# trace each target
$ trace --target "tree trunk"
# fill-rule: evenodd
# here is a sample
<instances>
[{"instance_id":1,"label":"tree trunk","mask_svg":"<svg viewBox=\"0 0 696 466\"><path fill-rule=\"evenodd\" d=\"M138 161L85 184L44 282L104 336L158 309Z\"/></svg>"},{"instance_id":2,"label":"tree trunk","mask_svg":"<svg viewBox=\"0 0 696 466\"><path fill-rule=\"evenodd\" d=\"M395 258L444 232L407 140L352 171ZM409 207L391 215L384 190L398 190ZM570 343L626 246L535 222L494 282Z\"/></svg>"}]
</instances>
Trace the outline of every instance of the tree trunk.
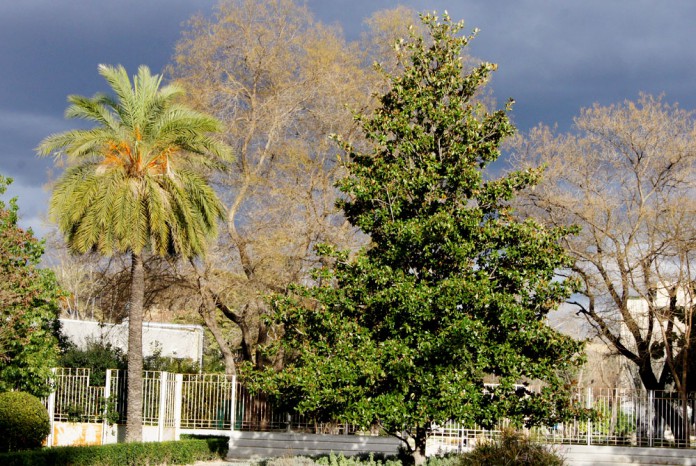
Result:
<instances>
[{"instance_id":1,"label":"tree trunk","mask_svg":"<svg viewBox=\"0 0 696 466\"><path fill-rule=\"evenodd\" d=\"M206 302L199 308L199 313L202 317L207 328L210 330L222 353L225 366L226 375L231 376L236 376L236 364L234 352L233 352L218 326L213 313L217 309L213 306L212 308L208 307Z\"/></svg>"},{"instance_id":2,"label":"tree trunk","mask_svg":"<svg viewBox=\"0 0 696 466\"><path fill-rule=\"evenodd\" d=\"M415 447L412 453L412 457L414 461L415 466L422 465L426 463L426 449L427 431L429 430L424 427L417 427L416 430L414 439L415 443Z\"/></svg>"},{"instance_id":3,"label":"tree trunk","mask_svg":"<svg viewBox=\"0 0 696 466\"><path fill-rule=\"evenodd\" d=\"M142 256L132 251L131 256L132 261L131 274L131 292L129 306L129 320L127 384L127 409L126 442L137 442L142 441L143 382L143 345L142 341L143 311L145 280L145 275Z\"/></svg>"},{"instance_id":4,"label":"tree trunk","mask_svg":"<svg viewBox=\"0 0 696 466\"><path fill-rule=\"evenodd\" d=\"M649 362L639 367L639 376L645 389L649 391L657 392L656 397L653 402L653 408L655 417L652 421L656 433L661 419L670 427L676 441L682 445L688 444L689 440L689 418L688 411L685 409L688 404L681 391L678 392L678 398L672 401L666 398L664 376L659 380L656 378ZM661 438L664 433L660 432Z\"/></svg>"}]
</instances>

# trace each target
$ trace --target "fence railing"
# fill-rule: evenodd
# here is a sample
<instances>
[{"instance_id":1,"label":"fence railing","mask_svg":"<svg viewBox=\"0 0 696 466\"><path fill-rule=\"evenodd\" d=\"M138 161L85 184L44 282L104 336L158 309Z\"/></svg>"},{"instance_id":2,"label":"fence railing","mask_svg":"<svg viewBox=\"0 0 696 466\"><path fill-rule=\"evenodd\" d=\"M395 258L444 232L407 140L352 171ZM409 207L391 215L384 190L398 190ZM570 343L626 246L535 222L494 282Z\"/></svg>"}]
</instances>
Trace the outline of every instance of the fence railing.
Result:
<instances>
[{"instance_id":1,"label":"fence railing","mask_svg":"<svg viewBox=\"0 0 696 466\"><path fill-rule=\"evenodd\" d=\"M311 417L288 413L278 409L262 394L253 394L234 378L219 374L174 374L163 372L144 372L143 425L158 426L160 430L173 427L177 432L200 433L236 430L251 431L285 431L315 433L351 434L356 432L356 427L342 423L317 423ZM692 438L695 431L696 393L691 393L685 401L672 392L588 388L577 392L574 399L577 406L593 409L596 414L592 421L577 419L551 426L534 428L529 432L540 440L553 443L601 445L682 446L696 444ZM90 387L90 371L86 369L54 369L55 392L46 400L54 421L106 422L110 420L122 425L126 420L126 382L125 371L107 370L105 387ZM434 429L431 438L445 449L457 449L471 445L481 439L498 435L506 423L502 422L494 429L486 430L476 426L449 422Z\"/></svg>"},{"instance_id":2,"label":"fence railing","mask_svg":"<svg viewBox=\"0 0 696 466\"><path fill-rule=\"evenodd\" d=\"M231 413L233 393L233 380L222 374L184 374L182 378L181 417L181 429L200 429L227 430L231 429L232 417ZM235 429L240 430L241 425L237 425Z\"/></svg>"},{"instance_id":3,"label":"fence railing","mask_svg":"<svg viewBox=\"0 0 696 466\"><path fill-rule=\"evenodd\" d=\"M696 403L696 393L690 393L685 401L680 398L677 393L668 391L639 391L620 389L594 389L589 388L576 391L574 398L577 406L593 409L595 415L592 420L574 419L551 426L530 428L528 433L538 440L547 443L618 446L681 447L696 445L694 418ZM433 430L433 440L439 443L443 450L458 449L474 445L482 439L497 437L507 425L502 421L493 429L484 429L475 425L466 425L454 422L449 422Z\"/></svg>"},{"instance_id":4,"label":"fence railing","mask_svg":"<svg viewBox=\"0 0 696 466\"><path fill-rule=\"evenodd\" d=\"M54 419L58 421L91 422L100 422L105 408L105 387L97 387L89 385L90 377L90 369L56 368L53 373L53 383L55 388L54 405Z\"/></svg>"}]
</instances>

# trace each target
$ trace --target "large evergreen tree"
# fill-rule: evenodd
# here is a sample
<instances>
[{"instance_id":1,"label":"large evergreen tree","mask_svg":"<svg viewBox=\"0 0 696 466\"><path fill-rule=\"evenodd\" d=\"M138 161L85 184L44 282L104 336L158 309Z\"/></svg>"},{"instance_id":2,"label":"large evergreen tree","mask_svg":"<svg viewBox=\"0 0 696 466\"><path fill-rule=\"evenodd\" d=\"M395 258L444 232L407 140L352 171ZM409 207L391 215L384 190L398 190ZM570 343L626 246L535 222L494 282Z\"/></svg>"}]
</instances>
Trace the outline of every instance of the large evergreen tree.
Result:
<instances>
[{"instance_id":1,"label":"large evergreen tree","mask_svg":"<svg viewBox=\"0 0 696 466\"><path fill-rule=\"evenodd\" d=\"M324 246L321 251L329 265L316 273L316 286L301 288L290 298L278 298L276 305L285 333L282 344L291 360L281 374L266 373L266 388L275 391L283 402L320 419L337 418L363 425L377 423L388 432L404 440L418 464L424 460L426 436L434 424L454 420L490 426L505 416L517 423L534 424L559 421L570 404L563 374L578 365L580 344L548 327L545 316L572 292L572 283L556 279L556 271L570 265L558 242L568 231L564 229L546 229L532 219L518 220L508 205L517 191L537 181L540 170L517 172L488 181L483 170L500 155L499 143L514 132L505 109L490 113L474 97L496 66L485 62L467 74L463 69L462 50L471 38L460 36L462 24L428 15L422 17L432 37L413 37L396 45L404 70L391 78L391 86L373 115L359 115L361 126L372 147L367 153L343 144L349 156L349 175L338 184L346 197L340 202L350 222L372 237L370 246L353 257ZM543 382L541 393L533 393L516 384L532 380ZM484 386L484 380L495 380L498 385Z\"/></svg>"},{"instance_id":2,"label":"large evergreen tree","mask_svg":"<svg viewBox=\"0 0 696 466\"><path fill-rule=\"evenodd\" d=\"M24 230L18 226L18 206L15 198L6 203L0 200L0 322L0 391L21 390L40 396L46 396L50 389L49 377L51 368L55 366L58 353L58 303L60 292L53 272L39 267L44 250L43 243L35 238L31 230ZM0 176L0 195L4 194L11 179Z\"/></svg>"},{"instance_id":3,"label":"large evergreen tree","mask_svg":"<svg viewBox=\"0 0 696 466\"><path fill-rule=\"evenodd\" d=\"M96 124L95 128L73 130L47 137L38 148L39 155L66 155L70 166L54 186L49 212L72 250L81 254L93 250L105 255L128 253L131 258L131 282L128 309L129 325L128 362L127 441L139 441L142 436L142 371L143 367L142 338L144 283L143 255L146 251L164 256L194 257L205 252L209 239L217 234L217 221L224 217L224 208L200 170L230 156L230 148L209 134L220 131L221 124L212 117L192 110L176 102L184 90L172 85L161 87L161 76L151 74L147 67L141 66L132 83L124 67L99 66L99 71L111 87L116 98L101 93L91 98L70 95L66 117L83 119Z\"/></svg>"}]
</instances>

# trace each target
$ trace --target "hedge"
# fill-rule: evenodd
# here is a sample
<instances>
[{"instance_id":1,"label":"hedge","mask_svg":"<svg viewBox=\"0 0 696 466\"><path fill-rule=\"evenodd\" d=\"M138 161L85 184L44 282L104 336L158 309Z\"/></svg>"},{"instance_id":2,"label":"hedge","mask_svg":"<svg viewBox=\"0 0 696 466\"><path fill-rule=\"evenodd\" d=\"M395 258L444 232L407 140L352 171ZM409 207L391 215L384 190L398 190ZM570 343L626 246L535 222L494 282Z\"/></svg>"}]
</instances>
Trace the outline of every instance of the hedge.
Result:
<instances>
[{"instance_id":1,"label":"hedge","mask_svg":"<svg viewBox=\"0 0 696 466\"><path fill-rule=\"evenodd\" d=\"M228 443L227 439L215 438L163 442L129 443L79 447L54 447L27 451L6 453L0 454L0 464L4 466L42 466L46 465L67 466L134 466L167 464L172 465L191 464L197 461L223 458L227 455Z\"/></svg>"}]
</instances>

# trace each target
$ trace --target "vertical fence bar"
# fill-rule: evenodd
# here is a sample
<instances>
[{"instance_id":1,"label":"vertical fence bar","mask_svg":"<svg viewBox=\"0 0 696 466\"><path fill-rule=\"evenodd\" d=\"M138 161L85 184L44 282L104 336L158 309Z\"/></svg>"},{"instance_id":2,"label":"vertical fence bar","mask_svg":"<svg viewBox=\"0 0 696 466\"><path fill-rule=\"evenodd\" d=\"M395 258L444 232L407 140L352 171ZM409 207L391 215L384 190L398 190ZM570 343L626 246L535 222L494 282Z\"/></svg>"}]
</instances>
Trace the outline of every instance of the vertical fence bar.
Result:
<instances>
[{"instance_id":1,"label":"vertical fence bar","mask_svg":"<svg viewBox=\"0 0 696 466\"><path fill-rule=\"evenodd\" d=\"M647 417L648 427L648 444L651 448L653 446L654 434L654 391L649 389L648 394L647 413L648 413Z\"/></svg>"},{"instance_id":2,"label":"vertical fence bar","mask_svg":"<svg viewBox=\"0 0 696 466\"><path fill-rule=\"evenodd\" d=\"M164 441L164 433L166 412L167 392L167 385L168 373L163 371L160 374L159 401L158 412L158 441Z\"/></svg>"},{"instance_id":3,"label":"vertical fence bar","mask_svg":"<svg viewBox=\"0 0 696 466\"><path fill-rule=\"evenodd\" d=\"M237 389L236 376L232 376L231 381L232 379L231 388L231 400L230 419L231 423L230 427L230 431L234 432L235 428L236 418L236 413Z\"/></svg>"},{"instance_id":4,"label":"vertical fence bar","mask_svg":"<svg viewBox=\"0 0 696 466\"><path fill-rule=\"evenodd\" d=\"M56 368L51 369L52 377L51 383L52 389L48 397L47 404L47 408L50 421L50 429L49 434L47 438L47 446L52 448L53 444L56 403L56 393L58 389L58 385L56 375Z\"/></svg>"},{"instance_id":5,"label":"vertical fence bar","mask_svg":"<svg viewBox=\"0 0 696 466\"><path fill-rule=\"evenodd\" d=\"M111 400L111 384L112 370L108 368L105 373L104 401L103 412L102 444L102 445L106 444L106 440L108 428L109 416L109 411Z\"/></svg>"},{"instance_id":6,"label":"vertical fence bar","mask_svg":"<svg viewBox=\"0 0 696 466\"><path fill-rule=\"evenodd\" d=\"M175 440L180 440L181 432L182 409L183 393L183 374L175 374L175 392L174 405L174 420L175 436Z\"/></svg>"},{"instance_id":7,"label":"vertical fence bar","mask_svg":"<svg viewBox=\"0 0 696 466\"><path fill-rule=\"evenodd\" d=\"M589 447L592 443L592 424L591 420L588 419L587 424L587 444ZM593 408L592 407L592 388L588 386L587 390L587 394L586 407L589 409Z\"/></svg>"}]
</instances>

